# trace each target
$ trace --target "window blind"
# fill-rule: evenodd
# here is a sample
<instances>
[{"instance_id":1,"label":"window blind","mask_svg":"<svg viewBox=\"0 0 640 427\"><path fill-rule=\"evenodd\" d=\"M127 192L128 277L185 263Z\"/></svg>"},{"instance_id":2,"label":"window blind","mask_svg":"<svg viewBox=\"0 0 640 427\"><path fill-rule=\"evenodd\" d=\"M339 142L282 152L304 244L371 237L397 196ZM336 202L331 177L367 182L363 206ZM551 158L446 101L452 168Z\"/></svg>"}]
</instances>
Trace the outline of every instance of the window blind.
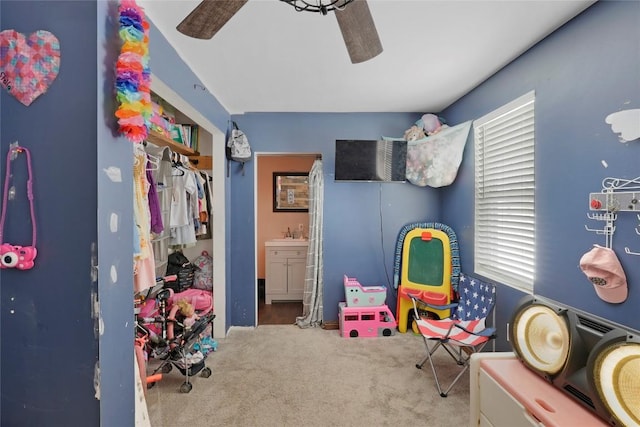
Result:
<instances>
[{"instance_id":1,"label":"window blind","mask_svg":"<svg viewBox=\"0 0 640 427\"><path fill-rule=\"evenodd\" d=\"M535 269L535 178L534 162L535 158L534 112L535 93L530 92L474 122L475 156L475 225L474 247L475 272L493 280L530 292L533 288Z\"/></svg>"}]
</instances>

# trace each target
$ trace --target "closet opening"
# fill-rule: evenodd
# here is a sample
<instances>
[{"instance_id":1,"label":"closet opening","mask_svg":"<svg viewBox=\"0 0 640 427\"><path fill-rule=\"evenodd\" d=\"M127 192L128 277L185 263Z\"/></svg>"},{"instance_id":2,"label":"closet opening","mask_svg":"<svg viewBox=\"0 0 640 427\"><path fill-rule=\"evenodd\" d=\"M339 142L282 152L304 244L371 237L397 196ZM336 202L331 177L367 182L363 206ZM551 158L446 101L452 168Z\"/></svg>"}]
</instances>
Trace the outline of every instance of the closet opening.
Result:
<instances>
[{"instance_id":1,"label":"closet opening","mask_svg":"<svg viewBox=\"0 0 640 427\"><path fill-rule=\"evenodd\" d=\"M169 87L156 76L152 75L152 93L161 98L172 109L175 116L175 123L183 124L193 132L197 128L197 144L192 144L191 150L184 151L184 147L180 145L172 145L163 138L159 138L156 131L149 143L156 145L168 145L169 149L162 153L176 153L170 162L180 158L180 154L186 156L189 164L206 174L210 185L211 201L210 208L212 213L208 219L206 236L200 236L195 244L182 248L184 255L192 261L199 257L205 250L213 259L213 298L216 317L213 323L213 337L224 337L226 333L226 277L225 196L225 132L220 130L208 119ZM158 268L159 274L163 268ZM164 257L164 249L161 253Z\"/></svg>"}]
</instances>

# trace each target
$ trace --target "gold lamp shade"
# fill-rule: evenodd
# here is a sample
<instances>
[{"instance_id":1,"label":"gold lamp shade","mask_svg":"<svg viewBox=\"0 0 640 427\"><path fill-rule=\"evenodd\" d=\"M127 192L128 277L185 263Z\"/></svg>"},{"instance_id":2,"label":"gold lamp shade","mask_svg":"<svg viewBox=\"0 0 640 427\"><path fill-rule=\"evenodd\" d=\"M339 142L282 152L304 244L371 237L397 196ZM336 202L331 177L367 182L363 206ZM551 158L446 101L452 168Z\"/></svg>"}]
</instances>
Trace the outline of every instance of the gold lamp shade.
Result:
<instances>
[{"instance_id":1,"label":"gold lamp shade","mask_svg":"<svg viewBox=\"0 0 640 427\"><path fill-rule=\"evenodd\" d=\"M612 416L622 425L627 426L640 425L640 344L623 342L609 347L599 353L595 359L593 376L598 394Z\"/></svg>"},{"instance_id":2,"label":"gold lamp shade","mask_svg":"<svg viewBox=\"0 0 640 427\"><path fill-rule=\"evenodd\" d=\"M570 339L568 326L564 318L559 316L551 309L545 306L532 305L521 312L514 322L514 347L525 363L540 371L553 375L559 372L563 367L568 357L570 346Z\"/></svg>"}]
</instances>

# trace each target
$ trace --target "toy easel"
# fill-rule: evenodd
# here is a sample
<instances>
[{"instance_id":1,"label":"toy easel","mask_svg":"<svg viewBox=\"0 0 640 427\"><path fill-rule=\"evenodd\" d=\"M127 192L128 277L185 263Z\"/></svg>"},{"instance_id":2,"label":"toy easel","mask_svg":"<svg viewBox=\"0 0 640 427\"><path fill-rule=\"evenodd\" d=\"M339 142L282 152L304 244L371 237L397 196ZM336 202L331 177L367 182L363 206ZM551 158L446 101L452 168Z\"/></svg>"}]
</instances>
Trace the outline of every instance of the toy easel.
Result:
<instances>
[{"instance_id":1,"label":"toy easel","mask_svg":"<svg viewBox=\"0 0 640 427\"><path fill-rule=\"evenodd\" d=\"M396 316L398 323L398 331L402 333L406 332L410 315L413 309L413 304L408 294L419 294L421 299L435 305L446 305L450 303L457 286L457 280L459 273L459 262L456 236L452 229L444 224L436 223L419 223L408 225L402 230L398 239L397 250L401 250L401 262L399 266L399 281ZM424 310L432 313L440 319L450 317L450 309L440 310L425 306Z\"/></svg>"}]
</instances>

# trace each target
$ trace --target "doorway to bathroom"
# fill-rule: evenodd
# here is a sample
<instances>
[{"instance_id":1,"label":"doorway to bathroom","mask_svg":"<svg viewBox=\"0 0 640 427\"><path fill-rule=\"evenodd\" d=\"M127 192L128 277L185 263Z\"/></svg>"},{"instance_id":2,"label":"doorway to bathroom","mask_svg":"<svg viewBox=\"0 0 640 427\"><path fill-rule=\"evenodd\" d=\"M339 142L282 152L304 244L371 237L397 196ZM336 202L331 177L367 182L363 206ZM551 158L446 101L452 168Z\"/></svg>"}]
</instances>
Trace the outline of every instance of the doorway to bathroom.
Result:
<instances>
[{"instance_id":1,"label":"doorway to bathroom","mask_svg":"<svg viewBox=\"0 0 640 427\"><path fill-rule=\"evenodd\" d=\"M257 325L278 324L294 324L297 317L302 316L303 311L302 294L295 290L300 284L281 283L287 280L298 283L300 279L297 263L306 261L306 251L305 240L308 235L309 213L299 204L304 195L304 190L289 190L292 209L283 209L282 202L277 193L278 185L275 176L300 176L297 174L308 174L318 154L314 153L255 153L256 167L256 311ZM272 265L289 265L290 271L271 273L271 280L267 281L267 247L280 244L285 245L294 245L291 252L299 254L303 259L274 260ZM277 293L272 297L267 298L267 286L273 287L274 283L280 289L290 287L292 292ZM304 286L304 274L301 280ZM301 271L304 273L304 264Z\"/></svg>"}]
</instances>

